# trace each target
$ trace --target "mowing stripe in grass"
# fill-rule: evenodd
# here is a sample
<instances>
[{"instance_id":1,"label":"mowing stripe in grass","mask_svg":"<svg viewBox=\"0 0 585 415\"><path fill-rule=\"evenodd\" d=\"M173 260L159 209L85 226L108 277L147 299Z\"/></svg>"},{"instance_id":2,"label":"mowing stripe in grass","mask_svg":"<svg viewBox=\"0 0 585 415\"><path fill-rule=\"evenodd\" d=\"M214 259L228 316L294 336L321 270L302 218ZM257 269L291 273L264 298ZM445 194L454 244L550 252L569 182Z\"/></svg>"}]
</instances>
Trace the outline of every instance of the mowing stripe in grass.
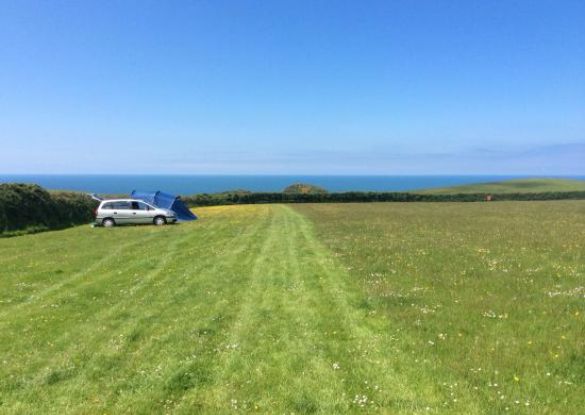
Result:
<instances>
[{"instance_id":1,"label":"mowing stripe in grass","mask_svg":"<svg viewBox=\"0 0 585 415\"><path fill-rule=\"evenodd\" d=\"M75 284L76 280L84 278L87 282L87 277L91 277L91 282L96 282L96 277L101 278L108 276L109 272L113 272L116 270L97 272L102 268L106 268L119 257L123 251L131 249L135 246L141 245L150 240L153 235L149 235L146 240L142 239L136 240L130 240L126 243L112 246L111 251L102 257L95 258L94 262L91 263L81 270L67 277L59 279L58 283L50 285L44 289L36 291L26 299L13 305L0 312L0 318L6 318L7 314L12 313L35 302L40 302L44 301L52 294L62 295L62 290L68 289L68 285Z\"/></svg>"},{"instance_id":2,"label":"mowing stripe in grass","mask_svg":"<svg viewBox=\"0 0 585 415\"><path fill-rule=\"evenodd\" d=\"M301 215L286 206L272 206L272 224L265 236L262 249L251 270L251 288L242 293L246 299L222 349L218 350L212 380L201 387L192 389L175 409L187 414L193 406L212 412L233 409L270 412L323 413L350 412L363 409L414 412L438 406L443 395L438 389L438 383L418 383L417 368L408 368L400 364L405 352L394 345L395 333L383 317L371 315L360 306L363 296L356 284L351 284L345 271L316 239L311 224ZM476 412L476 406L469 396L462 394L461 399L467 409Z\"/></svg>"}]
</instances>

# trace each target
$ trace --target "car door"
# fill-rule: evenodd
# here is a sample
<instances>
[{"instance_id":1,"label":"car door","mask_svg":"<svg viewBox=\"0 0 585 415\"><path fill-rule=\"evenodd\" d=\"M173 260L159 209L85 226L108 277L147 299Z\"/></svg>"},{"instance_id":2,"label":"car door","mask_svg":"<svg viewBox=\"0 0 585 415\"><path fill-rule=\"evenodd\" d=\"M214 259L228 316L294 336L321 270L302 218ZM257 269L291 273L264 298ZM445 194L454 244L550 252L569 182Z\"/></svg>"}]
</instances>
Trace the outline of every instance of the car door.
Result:
<instances>
[{"instance_id":1,"label":"car door","mask_svg":"<svg viewBox=\"0 0 585 415\"><path fill-rule=\"evenodd\" d=\"M114 203L114 208L113 217L117 224L124 224L133 223L131 206L130 202L126 201L119 201Z\"/></svg>"},{"instance_id":2,"label":"car door","mask_svg":"<svg viewBox=\"0 0 585 415\"><path fill-rule=\"evenodd\" d=\"M146 215L148 224L149 223L153 223L154 219L154 218L157 214L157 209L153 206L143 202L139 202L144 205L147 212Z\"/></svg>"},{"instance_id":3,"label":"car door","mask_svg":"<svg viewBox=\"0 0 585 415\"><path fill-rule=\"evenodd\" d=\"M132 213L132 223L152 223L152 211L146 203L138 201L131 201Z\"/></svg>"}]
</instances>

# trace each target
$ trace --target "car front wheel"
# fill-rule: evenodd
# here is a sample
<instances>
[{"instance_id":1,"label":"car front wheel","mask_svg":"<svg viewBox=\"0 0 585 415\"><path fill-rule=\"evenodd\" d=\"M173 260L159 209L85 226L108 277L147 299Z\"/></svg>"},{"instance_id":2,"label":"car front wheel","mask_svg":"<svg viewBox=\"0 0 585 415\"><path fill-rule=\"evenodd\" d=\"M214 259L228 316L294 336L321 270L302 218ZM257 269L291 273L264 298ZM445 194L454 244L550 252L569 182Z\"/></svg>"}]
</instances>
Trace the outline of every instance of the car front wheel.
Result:
<instances>
[{"instance_id":1,"label":"car front wheel","mask_svg":"<svg viewBox=\"0 0 585 415\"><path fill-rule=\"evenodd\" d=\"M161 226L166 224L166 219L163 217L159 216L154 219L154 224L158 226Z\"/></svg>"}]
</instances>

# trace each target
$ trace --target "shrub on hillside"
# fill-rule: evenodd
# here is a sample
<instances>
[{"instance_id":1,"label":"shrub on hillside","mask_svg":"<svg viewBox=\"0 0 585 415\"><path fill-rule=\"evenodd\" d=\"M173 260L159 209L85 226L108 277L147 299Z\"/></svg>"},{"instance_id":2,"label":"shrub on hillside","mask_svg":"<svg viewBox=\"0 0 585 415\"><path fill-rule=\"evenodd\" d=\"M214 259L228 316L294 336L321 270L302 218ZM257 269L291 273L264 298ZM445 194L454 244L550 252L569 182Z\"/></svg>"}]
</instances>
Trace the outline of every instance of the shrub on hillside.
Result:
<instances>
[{"instance_id":1,"label":"shrub on hillside","mask_svg":"<svg viewBox=\"0 0 585 415\"><path fill-rule=\"evenodd\" d=\"M322 194L327 193L327 190L319 186L314 185L310 184L299 183L295 183L286 187L283 191L283 193L288 194Z\"/></svg>"}]
</instances>

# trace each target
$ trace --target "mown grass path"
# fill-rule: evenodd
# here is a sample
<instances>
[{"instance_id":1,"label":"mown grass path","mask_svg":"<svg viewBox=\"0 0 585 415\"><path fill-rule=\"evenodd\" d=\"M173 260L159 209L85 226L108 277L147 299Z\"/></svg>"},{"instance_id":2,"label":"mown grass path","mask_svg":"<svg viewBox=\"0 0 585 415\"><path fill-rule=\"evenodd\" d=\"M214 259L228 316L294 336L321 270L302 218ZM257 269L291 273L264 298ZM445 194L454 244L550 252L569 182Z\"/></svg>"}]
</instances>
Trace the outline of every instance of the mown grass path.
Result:
<instances>
[{"instance_id":1,"label":"mown grass path","mask_svg":"<svg viewBox=\"0 0 585 415\"><path fill-rule=\"evenodd\" d=\"M384 316L373 313L343 268L316 239L310 221L289 207L280 205L209 208L201 211L201 222L161 228L147 227L92 229L85 227L1 240L0 319L0 412L11 413L223 413L235 411L273 413L331 413L369 411L414 413L436 408L441 398L436 382L422 382L415 371L401 364L403 352L395 340L406 336L395 331ZM474 411L474 402L462 394L462 409Z\"/></svg>"}]
</instances>

